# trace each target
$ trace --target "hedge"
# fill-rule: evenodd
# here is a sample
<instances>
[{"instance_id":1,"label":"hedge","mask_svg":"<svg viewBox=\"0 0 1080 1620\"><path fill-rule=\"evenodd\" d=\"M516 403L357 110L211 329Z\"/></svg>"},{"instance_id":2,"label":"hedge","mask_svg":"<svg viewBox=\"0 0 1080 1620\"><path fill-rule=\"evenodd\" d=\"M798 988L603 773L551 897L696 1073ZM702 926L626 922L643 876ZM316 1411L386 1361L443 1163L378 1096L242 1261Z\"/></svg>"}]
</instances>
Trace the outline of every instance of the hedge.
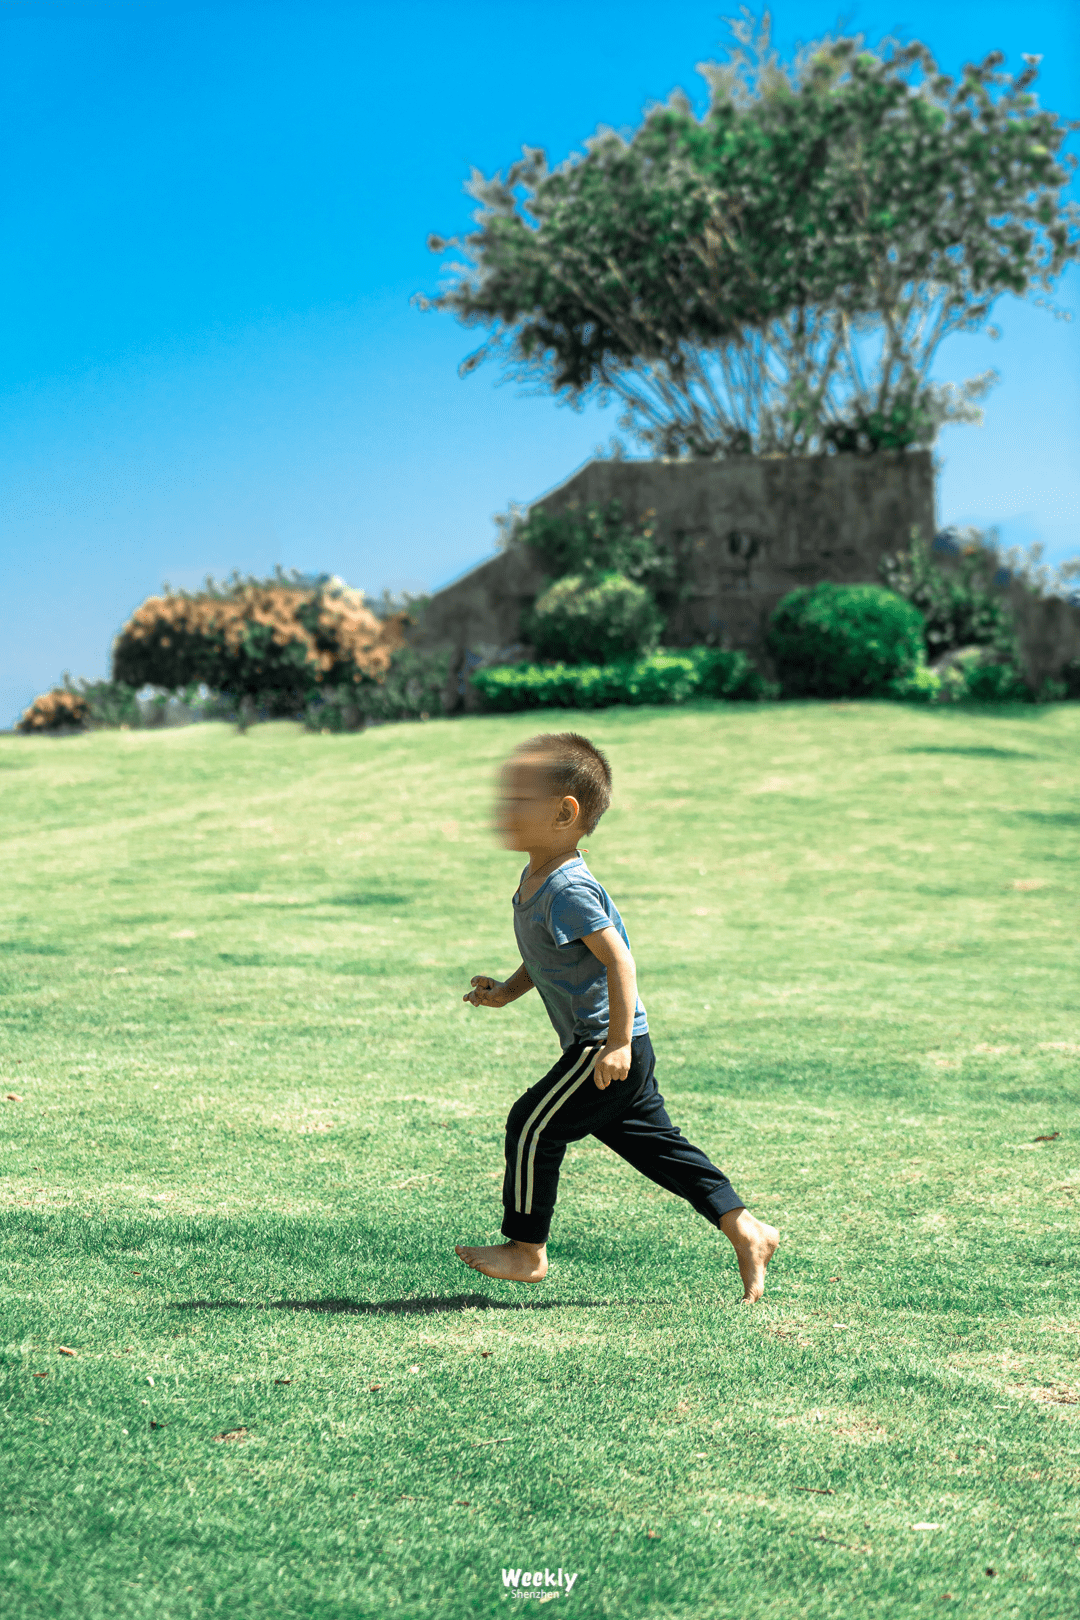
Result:
<instances>
[{"instance_id":1,"label":"hedge","mask_svg":"<svg viewBox=\"0 0 1080 1620\"><path fill-rule=\"evenodd\" d=\"M530 664L492 666L476 670L468 679L488 710L504 712L543 708L593 709L617 705L677 704L699 696L753 702L776 694L744 653L696 647L685 651L660 651L644 659L622 661L604 665Z\"/></svg>"}]
</instances>

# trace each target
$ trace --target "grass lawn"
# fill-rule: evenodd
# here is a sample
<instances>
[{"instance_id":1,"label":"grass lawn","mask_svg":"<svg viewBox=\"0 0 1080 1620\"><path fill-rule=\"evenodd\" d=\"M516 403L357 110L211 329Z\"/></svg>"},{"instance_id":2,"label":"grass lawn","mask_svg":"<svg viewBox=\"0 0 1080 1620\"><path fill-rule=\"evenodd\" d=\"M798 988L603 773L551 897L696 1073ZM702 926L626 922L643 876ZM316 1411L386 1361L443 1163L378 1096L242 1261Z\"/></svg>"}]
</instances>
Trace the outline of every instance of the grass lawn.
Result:
<instances>
[{"instance_id":1,"label":"grass lawn","mask_svg":"<svg viewBox=\"0 0 1080 1620\"><path fill-rule=\"evenodd\" d=\"M1069 1617L1080 1612L1080 1373L1078 1359L1080 705L964 713L869 705L702 706L680 711L610 711L577 721L612 755L617 796L588 857L627 919L670 1113L784 1237L762 1305L743 1308L731 1248L703 1219L590 1140L568 1153L544 1284L518 1290L464 1269L452 1244L498 1239L503 1121L511 1101L553 1062L554 1041L536 996L498 1013L463 1006L469 974L513 968L510 898L520 859L496 847L487 829L493 768L535 716L389 726L353 737L308 736L289 724L0 741L0 939L2 1143L4 1524L0 1564L3 1620L194 1617L459 1620L560 1601L560 1615L726 1620L848 1620L939 1615ZM563 1588L505 1587L506 1570L563 1572Z\"/></svg>"}]
</instances>

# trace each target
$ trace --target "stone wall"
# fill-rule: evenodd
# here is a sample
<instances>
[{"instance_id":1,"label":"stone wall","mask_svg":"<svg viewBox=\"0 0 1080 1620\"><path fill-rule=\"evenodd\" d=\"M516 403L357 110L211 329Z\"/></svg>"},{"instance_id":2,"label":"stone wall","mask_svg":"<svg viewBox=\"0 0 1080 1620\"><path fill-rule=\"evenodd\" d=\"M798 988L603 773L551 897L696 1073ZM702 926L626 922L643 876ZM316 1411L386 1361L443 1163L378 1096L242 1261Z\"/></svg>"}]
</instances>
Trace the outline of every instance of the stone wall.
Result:
<instances>
[{"instance_id":1,"label":"stone wall","mask_svg":"<svg viewBox=\"0 0 1080 1620\"><path fill-rule=\"evenodd\" d=\"M1024 674L1033 688L1038 691L1046 680L1059 677L1067 665L1080 662L1080 606L1055 597L1038 597L1019 582L1013 581L1007 588Z\"/></svg>"},{"instance_id":2,"label":"stone wall","mask_svg":"<svg viewBox=\"0 0 1080 1620\"><path fill-rule=\"evenodd\" d=\"M764 632L773 607L793 587L822 581L877 581L880 556L905 545L915 524L928 539L935 532L933 472L930 452L802 458L741 458L724 461L591 461L535 504L553 512L619 498L630 519L654 512L658 538L675 551L688 589L663 638L667 645L717 644L744 649L765 663ZM413 638L420 645L453 647L460 665L495 658L518 641L520 613L543 587L543 575L527 548L514 548L485 562L431 598Z\"/></svg>"}]
</instances>

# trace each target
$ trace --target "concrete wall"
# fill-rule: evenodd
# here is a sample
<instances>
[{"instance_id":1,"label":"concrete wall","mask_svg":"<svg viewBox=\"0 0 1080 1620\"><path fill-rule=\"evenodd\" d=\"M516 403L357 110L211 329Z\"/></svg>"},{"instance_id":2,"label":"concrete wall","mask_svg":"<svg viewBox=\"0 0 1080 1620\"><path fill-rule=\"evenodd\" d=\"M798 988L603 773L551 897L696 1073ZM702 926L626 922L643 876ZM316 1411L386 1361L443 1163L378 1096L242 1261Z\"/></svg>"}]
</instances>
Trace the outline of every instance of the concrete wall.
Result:
<instances>
[{"instance_id":1,"label":"concrete wall","mask_svg":"<svg viewBox=\"0 0 1080 1620\"><path fill-rule=\"evenodd\" d=\"M431 597L424 608L420 625L409 636L414 645L425 647L450 647L463 654L467 649L486 661L519 641L519 623L522 609L531 603L544 586L544 575L527 547L515 547L488 560Z\"/></svg>"},{"instance_id":2,"label":"concrete wall","mask_svg":"<svg viewBox=\"0 0 1080 1620\"><path fill-rule=\"evenodd\" d=\"M676 552L687 587L686 599L669 621L664 639L667 645L718 644L744 649L764 662L764 631L774 605L794 586L822 581L876 581L881 554L907 544L913 524L928 538L935 533L933 471L929 452L801 458L741 458L724 461L591 461L536 504L552 512L619 498L629 519L654 511L658 538ZM520 612L543 587L543 575L527 548L514 548L482 564L431 598L414 638L419 645L452 647L470 663L495 658L518 641Z\"/></svg>"},{"instance_id":3,"label":"concrete wall","mask_svg":"<svg viewBox=\"0 0 1080 1620\"><path fill-rule=\"evenodd\" d=\"M1007 588L1025 676L1037 692L1047 679L1059 677L1067 664L1080 662L1080 607L1059 598L1035 596L1021 584L1013 581Z\"/></svg>"}]
</instances>

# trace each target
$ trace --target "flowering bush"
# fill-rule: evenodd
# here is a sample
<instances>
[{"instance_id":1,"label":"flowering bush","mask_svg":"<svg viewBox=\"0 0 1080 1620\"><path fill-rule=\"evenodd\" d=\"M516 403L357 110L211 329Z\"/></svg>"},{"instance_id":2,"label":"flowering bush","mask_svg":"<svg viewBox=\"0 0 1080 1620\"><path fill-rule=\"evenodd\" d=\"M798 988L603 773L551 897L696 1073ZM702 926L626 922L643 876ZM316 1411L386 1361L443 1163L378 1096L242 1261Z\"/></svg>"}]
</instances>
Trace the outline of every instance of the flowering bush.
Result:
<instances>
[{"instance_id":1,"label":"flowering bush","mask_svg":"<svg viewBox=\"0 0 1080 1620\"><path fill-rule=\"evenodd\" d=\"M91 722L91 709L85 698L75 692L59 688L38 696L25 711L16 729L27 734L61 733L73 730L86 730Z\"/></svg>"},{"instance_id":2,"label":"flowering bush","mask_svg":"<svg viewBox=\"0 0 1080 1620\"><path fill-rule=\"evenodd\" d=\"M385 676L393 651L403 643L403 616L380 620L365 606L363 596L335 578L312 586L280 575L271 581L233 579L221 588L210 582L201 593L171 592L145 600L122 629L113 652L113 679L135 688L148 684L171 690L204 682L211 689L243 697L275 695L277 707L294 710L319 686L356 685Z\"/></svg>"}]
</instances>

